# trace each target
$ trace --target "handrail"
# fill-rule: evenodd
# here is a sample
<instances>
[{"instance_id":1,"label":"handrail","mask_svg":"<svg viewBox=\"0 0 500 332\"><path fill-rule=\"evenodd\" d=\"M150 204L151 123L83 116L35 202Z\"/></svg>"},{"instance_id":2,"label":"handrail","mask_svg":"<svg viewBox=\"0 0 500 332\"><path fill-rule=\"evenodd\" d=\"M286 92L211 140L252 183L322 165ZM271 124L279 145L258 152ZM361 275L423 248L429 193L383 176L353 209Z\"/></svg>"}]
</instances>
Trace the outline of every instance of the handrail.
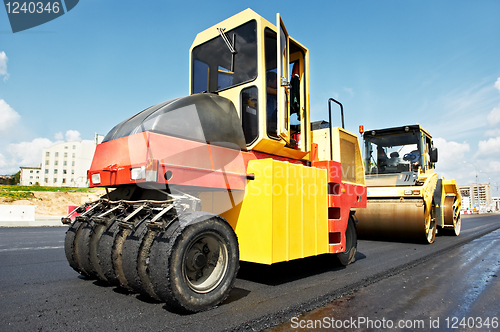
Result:
<instances>
[{"instance_id":1,"label":"handrail","mask_svg":"<svg viewBox=\"0 0 500 332\"><path fill-rule=\"evenodd\" d=\"M343 106L340 102L332 98L329 98L328 103L329 115L329 119L330 139L330 160L333 160L333 146L332 139L333 141L332 132L332 126L331 107L331 101L332 101L339 105L341 110L341 114L342 128L345 129L344 123Z\"/></svg>"}]
</instances>

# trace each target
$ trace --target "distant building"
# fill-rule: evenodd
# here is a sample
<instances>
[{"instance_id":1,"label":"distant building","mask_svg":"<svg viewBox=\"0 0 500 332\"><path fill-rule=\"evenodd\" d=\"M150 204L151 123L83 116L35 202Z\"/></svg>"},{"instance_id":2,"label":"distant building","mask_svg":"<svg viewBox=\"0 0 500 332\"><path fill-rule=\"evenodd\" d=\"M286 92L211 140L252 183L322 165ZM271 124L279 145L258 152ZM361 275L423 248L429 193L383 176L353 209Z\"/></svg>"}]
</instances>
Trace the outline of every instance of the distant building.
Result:
<instances>
[{"instance_id":1,"label":"distant building","mask_svg":"<svg viewBox=\"0 0 500 332\"><path fill-rule=\"evenodd\" d=\"M491 192L489 184L473 184L471 185L463 186L459 186L460 193L462 197L462 210L475 210L481 212L491 211L494 207L491 195Z\"/></svg>"},{"instance_id":2,"label":"distant building","mask_svg":"<svg viewBox=\"0 0 500 332\"><path fill-rule=\"evenodd\" d=\"M104 136L96 134L94 141L87 140L59 143L49 148L43 149L42 156L41 177L44 180L39 182L43 186L59 186L84 187L88 187L87 171L90 167L93 157L95 151L96 145L102 142Z\"/></svg>"},{"instance_id":3,"label":"distant building","mask_svg":"<svg viewBox=\"0 0 500 332\"><path fill-rule=\"evenodd\" d=\"M20 183L18 183L22 186L28 186L38 184L36 183L41 184L41 165L39 164L40 165L30 166L23 166L19 168L21 168L20 179Z\"/></svg>"},{"instance_id":4,"label":"distant building","mask_svg":"<svg viewBox=\"0 0 500 332\"><path fill-rule=\"evenodd\" d=\"M495 211L496 211L500 210L500 197L493 197L492 199L492 203Z\"/></svg>"}]
</instances>

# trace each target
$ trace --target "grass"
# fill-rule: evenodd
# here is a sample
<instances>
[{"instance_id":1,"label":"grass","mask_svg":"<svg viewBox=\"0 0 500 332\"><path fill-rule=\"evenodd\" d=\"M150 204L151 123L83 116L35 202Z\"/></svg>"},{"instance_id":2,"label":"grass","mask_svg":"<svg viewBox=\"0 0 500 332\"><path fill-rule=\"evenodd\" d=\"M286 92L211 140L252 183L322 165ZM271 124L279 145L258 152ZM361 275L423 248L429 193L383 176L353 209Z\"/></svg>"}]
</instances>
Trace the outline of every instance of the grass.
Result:
<instances>
[{"instance_id":1,"label":"grass","mask_svg":"<svg viewBox=\"0 0 500 332\"><path fill-rule=\"evenodd\" d=\"M33 192L25 191L15 191L11 192L2 190L0 190L0 197L4 197L7 198L7 201L10 202L18 200L28 199L32 199L35 198Z\"/></svg>"},{"instance_id":2,"label":"grass","mask_svg":"<svg viewBox=\"0 0 500 332\"><path fill-rule=\"evenodd\" d=\"M33 192L37 191L50 192L90 192L93 188L85 188L63 187L34 186L26 186L4 185L0 185L0 197L6 197L8 202L12 202L17 200L30 199L34 199L36 198Z\"/></svg>"},{"instance_id":3,"label":"grass","mask_svg":"<svg viewBox=\"0 0 500 332\"><path fill-rule=\"evenodd\" d=\"M57 192L89 192L93 188L85 188L65 187L61 187L39 186L18 186L0 185L0 192L29 192L34 191Z\"/></svg>"}]
</instances>

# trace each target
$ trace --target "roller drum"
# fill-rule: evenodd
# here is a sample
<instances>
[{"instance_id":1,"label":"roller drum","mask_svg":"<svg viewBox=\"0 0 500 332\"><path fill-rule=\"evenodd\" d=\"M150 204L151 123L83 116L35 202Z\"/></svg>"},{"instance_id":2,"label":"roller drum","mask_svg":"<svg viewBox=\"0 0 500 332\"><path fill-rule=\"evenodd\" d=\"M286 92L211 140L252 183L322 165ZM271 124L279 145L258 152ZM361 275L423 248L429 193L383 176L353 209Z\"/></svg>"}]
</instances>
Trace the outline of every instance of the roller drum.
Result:
<instances>
[{"instance_id":1,"label":"roller drum","mask_svg":"<svg viewBox=\"0 0 500 332\"><path fill-rule=\"evenodd\" d=\"M398 199L369 199L367 202L367 208L357 210L356 215L359 222L357 228L359 238L370 239L384 239L423 242L433 242L428 240L429 225L426 228L426 218L424 199Z\"/></svg>"}]
</instances>

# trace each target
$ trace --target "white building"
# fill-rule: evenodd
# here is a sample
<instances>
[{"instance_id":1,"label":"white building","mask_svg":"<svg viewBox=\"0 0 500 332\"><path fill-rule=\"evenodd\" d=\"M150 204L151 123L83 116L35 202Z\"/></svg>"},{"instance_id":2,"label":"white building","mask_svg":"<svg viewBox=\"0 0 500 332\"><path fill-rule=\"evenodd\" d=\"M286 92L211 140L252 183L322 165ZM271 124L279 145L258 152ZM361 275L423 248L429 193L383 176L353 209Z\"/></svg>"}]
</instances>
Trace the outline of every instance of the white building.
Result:
<instances>
[{"instance_id":1,"label":"white building","mask_svg":"<svg viewBox=\"0 0 500 332\"><path fill-rule=\"evenodd\" d=\"M59 186L88 187L87 172L90 167L96 147L102 140L104 136L96 134L94 141L87 140L59 143L49 148L43 149L42 156L41 178L44 179L39 183L43 186Z\"/></svg>"},{"instance_id":2,"label":"white building","mask_svg":"<svg viewBox=\"0 0 500 332\"><path fill-rule=\"evenodd\" d=\"M500 197L493 197L492 199L492 203L494 207L495 212L496 211L500 210Z\"/></svg>"},{"instance_id":3,"label":"white building","mask_svg":"<svg viewBox=\"0 0 500 332\"><path fill-rule=\"evenodd\" d=\"M36 183L41 184L41 165L39 164L40 165L30 166L25 166L19 168L21 168L20 179L20 183L18 183L22 186L26 186L35 185Z\"/></svg>"},{"instance_id":4,"label":"white building","mask_svg":"<svg viewBox=\"0 0 500 332\"><path fill-rule=\"evenodd\" d=\"M461 210L479 211L480 213L490 211L495 207L492 203L491 191L489 184L471 184L473 185L462 186L458 186L462 197L462 205Z\"/></svg>"}]
</instances>

